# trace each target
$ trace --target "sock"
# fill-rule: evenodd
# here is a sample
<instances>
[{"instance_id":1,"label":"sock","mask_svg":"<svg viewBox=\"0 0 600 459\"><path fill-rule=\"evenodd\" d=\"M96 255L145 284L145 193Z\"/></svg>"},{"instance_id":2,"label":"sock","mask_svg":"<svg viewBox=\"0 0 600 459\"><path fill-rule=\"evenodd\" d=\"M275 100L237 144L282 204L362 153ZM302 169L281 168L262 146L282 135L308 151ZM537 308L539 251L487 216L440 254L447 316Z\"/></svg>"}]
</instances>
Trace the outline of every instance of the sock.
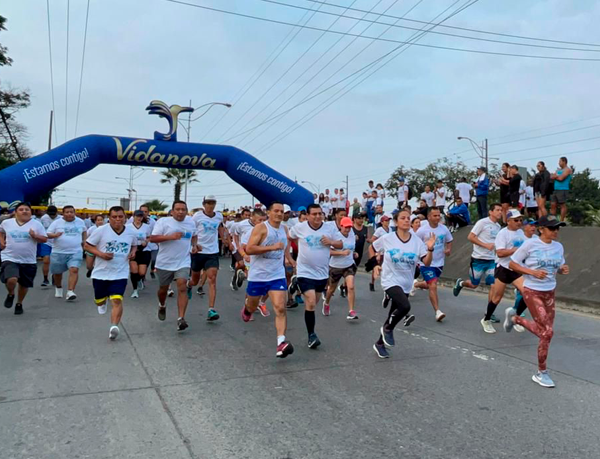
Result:
<instances>
[{"instance_id":1,"label":"sock","mask_svg":"<svg viewBox=\"0 0 600 459\"><path fill-rule=\"evenodd\" d=\"M307 331L309 335L314 333L315 323L315 312L313 311L305 311L305 320Z\"/></svg>"},{"instance_id":2,"label":"sock","mask_svg":"<svg viewBox=\"0 0 600 459\"><path fill-rule=\"evenodd\" d=\"M490 301L488 304L487 309L484 320L488 321L491 320L491 317L495 310L497 306L498 305Z\"/></svg>"},{"instance_id":3,"label":"sock","mask_svg":"<svg viewBox=\"0 0 600 459\"><path fill-rule=\"evenodd\" d=\"M519 302L516 310L516 314L520 316L527 308L527 306L523 298L521 298Z\"/></svg>"},{"instance_id":4,"label":"sock","mask_svg":"<svg viewBox=\"0 0 600 459\"><path fill-rule=\"evenodd\" d=\"M278 346L284 342L285 340L285 335L280 335L278 336L277 337L277 344Z\"/></svg>"},{"instance_id":5,"label":"sock","mask_svg":"<svg viewBox=\"0 0 600 459\"><path fill-rule=\"evenodd\" d=\"M178 317L178 320L182 320L182 317Z\"/></svg>"},{"instance_id":6,"label":"sock","mask_svg":"<svg viewBox=\"0 0 600 459\"><path fill-rule=\"evenodd\" d=\"M132 285L134 290L137 290L138 286L139 274L137 273L132 273L130 274Z\"/></svg>"}]
</instances>

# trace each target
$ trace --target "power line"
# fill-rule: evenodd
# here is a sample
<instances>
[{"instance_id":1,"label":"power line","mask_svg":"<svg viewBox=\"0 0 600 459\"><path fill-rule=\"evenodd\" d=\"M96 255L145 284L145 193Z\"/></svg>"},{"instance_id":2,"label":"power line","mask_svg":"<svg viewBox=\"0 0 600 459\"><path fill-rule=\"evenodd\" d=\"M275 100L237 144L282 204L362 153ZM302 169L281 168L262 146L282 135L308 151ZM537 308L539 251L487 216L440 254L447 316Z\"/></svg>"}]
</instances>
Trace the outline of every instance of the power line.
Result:
<instances>
[{"instance_id":1,"label":"power line","mask_svg":"<svg viewBox=\"0 0 600 459\"><path fill-rule=\"evenodd\" d=\"M557 127L560 127L594 119L600 118L600 116L596 116L577 120L544 127L527 130L505 135L503 136L488 139L491 141L503 139L508 137L512 137L523 134L540 131Z\"/></svg>"},{"instance_id":2,"label":"power line","mask_svg":"<svg viewBox=\"0 0 600 459\"><path fill-rule=\"evenodd\" d=\"M90 0L87 0L87 4L85 24L84 36L82 56L79 86L78 97L75 126L74 137L78 136L77 135L80 107L81 97L83 76L86 47L88 26L89 14Z\"/></svg>"},{"instance_id":3,"label":"power line","mask_svg":"<svg viewBox=\"0 0 600 459\"><path fill-rule=\"evenodd\" d=\"M67 140L67 136L68 114L68 79L69 57L69 36L70 14L70 0L67 0L67 14L66 37L66 64L65 87L65 124L64 133L65 131L64 137L65 143Z\"/></svg>"},{"instance_id":4,"label":"power line","mask_svg":"<svg viewBox=\"0 0 600 459\"><path fill-rule=\"evenodd\" d=\"M600 58L583 58L573 57L551 56L524 54L508 53L488 51L484 51L466 48L460 48L419 43L416 46L428 48L477 54L493 55L500 56L555 60L576 61L588 61L599 62ZM297 27L292 23L274 19L229 11L186 2L179 0L163 0L171 3L183 5L220 13L251 19L282 25ZM367 39L375 39L379 41L401 44L408 44L408 42L397 40L364 36L360 36L360 38ZM358 35L344 32L329 30L328 33L349 36L358 36ZM308 30L323 31L327 30L317 27L304 25L303 28Z\"/></svg>"},{"instance_id":5,"label":"power line","mask_svg":"<svg viewBox=\"0 0 600 459\"><path fill-rule=\"evenodd\" d=\"M468 28L448 25L444 24L439 26L442 28L466 31L490 35L501 36L509 38L514 38L545 42L595 47L600 47L600 44L578 42L558 40L544 38L524 36L520 35L502 33ZM423 24L427 23L426 21L404 18L399 18L396 16L386 14L384 17L396 19L401 19L404 21ZM305 0L314 3L323 3L329 6L339 8L345 8L344 6L338 5L332 3L315 0ZM348 8L352 11L361 12L366 12L364 10L353 8Z\"/></svg>"},{"instance_id":6,"label":"power line","mask_svg":"<svg viewBox=\"0 0 600 459\"><path fill-rule=\"evenodd\" d=\"M46 0L47 6L47 16L48 38L49 50L50 70L51 90L52 102L52 106L54 117L54 132L55 140L58 140L57 136L56 117L55 101L54 86L53 69L52 46L51 38L50 17L50 7L49 0Z\"/></svg>"},{"instance_id":7,"label":"power line","mask_svg":"<svg viewBox=\"0 0 600 459\"><path fill-rule=\"evenodd\" d=\"M544 148L548 148L570 144L588 141L593 140L600 139L600 135L595 137L588 138L565 142L553 144L527 148L523 149L507 151L494 152L493 155L502 155L512 153L517 153L527 151Z\"/></svg>"},{"instance_id":8,"label":"power line","mask_svg":"<svg viewBox=\"0 0 600 459\"><path fill-rule=\"evenodd\" d=\"M525 141L542 138L552 136L568 133L594 128L600 126L600 124L592 125L574 129L545 134L526 138L508 141L497 143L489 144L495 146Z\"/></svg>"},{"instance_id":9,"label":"power line","mask_svg":"<svg viewBox=\"0 0 600 459\"><path fill-rule=\"evenodd\" d=\"M588 52L600 52L600 49L590 49L552 46L548 45L540 45L507 41L474 37L437 31L433 31L432 34L447 36L465 39L516 46L520 46L550 49L575 51ZM416 30L420 30L415 27L411 27L383 22L377 20L361 19L351 16L346 16L345 13L340 14L324 11L319 11L320 14L335 16L342 18L357 20L380 25L392 25L392 27L416 31ZM296 9L307 10L308 8L297 5L290 4L274 0L258 0L263 2L287 7ZM334 7L338 5L330 5Z\"/></svg>"}]
</instances>

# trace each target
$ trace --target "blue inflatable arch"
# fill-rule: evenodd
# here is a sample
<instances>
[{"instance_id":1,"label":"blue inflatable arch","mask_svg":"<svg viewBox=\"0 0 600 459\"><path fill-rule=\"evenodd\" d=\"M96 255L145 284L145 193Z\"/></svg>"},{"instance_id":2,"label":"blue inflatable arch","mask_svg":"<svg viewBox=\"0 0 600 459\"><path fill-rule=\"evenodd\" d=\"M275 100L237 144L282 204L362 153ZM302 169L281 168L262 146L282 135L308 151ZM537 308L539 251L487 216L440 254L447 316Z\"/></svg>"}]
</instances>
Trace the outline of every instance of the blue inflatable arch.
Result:
<instances>
[{"instance_id":1,"label":"blue inflatable arch","mask_svg":"<svg viewBox=\"0 0 600 459\"><path fill-rule=\"evenodd\" d=\"M93 169L100 164L115 164L137 166L224 171L231 179L239 184L261 202L267 204L276 200L288 204L294 211L313 202L312 193L242 150L231 146L222 145L189 143L176 141L177 114L161 113L154 111L159 102L155 101L148 108L151 113L158 114L169 121L170 133L164 134L156 132L154 140L112 136L92 135L77 138L49 151L0 171L0 203L4 206L14 206L17 202L35 198L69 180Z\"/></svg>"}]
</instances>

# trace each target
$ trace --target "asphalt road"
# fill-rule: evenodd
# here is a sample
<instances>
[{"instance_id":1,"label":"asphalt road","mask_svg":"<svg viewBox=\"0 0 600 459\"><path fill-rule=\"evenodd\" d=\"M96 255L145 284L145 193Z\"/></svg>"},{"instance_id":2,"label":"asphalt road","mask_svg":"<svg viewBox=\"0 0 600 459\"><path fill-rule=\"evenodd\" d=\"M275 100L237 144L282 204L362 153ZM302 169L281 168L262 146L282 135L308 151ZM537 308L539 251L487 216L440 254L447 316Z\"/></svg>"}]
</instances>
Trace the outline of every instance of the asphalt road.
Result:
<instances>
[{"instance_id":1,"label":"asphalt road","mask_svg":"<svg viewBox=\"0 0 600 459\"><path fill-rule=\"evenodd\" d=\"M558 387L546 390L530 381L536 367L537 339L528 333L520 333L485 335L479 324L486 302L485 297L465 291L457 300L448 289L441 292L441 306L448 316L442 324L436 323L425 292L420 292L411 300L417 319L407 330L399 326L391 359L379 360L371 348L385 315L380 303L381 291L369 293L367 275L359 274L357 309L361 319L353 324L345 321L346 301L335 296L330 317L317 316L317 332L323 344L317 351L308 349L302 309L290 310L288 336L297 350L285 360L275 358L275 335L272 316L244 324L238 316L244 293L228 290L229 269L221 269L217 305L222 320L211 324L205 321L207 299L195 295L188 311L189 330L177 333L174 300L170 300L166 323L157 321L156 282L150 282L137 301L127 298L119 340L108 342L109 316L99 316L93 303L90 280L84 279L77 290L79 298L74 304L53 298L53 289L30 291L23 316L13 316L13 310L0 309L0 459L129 458L498 458L598 458L598 433L600 429L600 319L570 312L558 312L548 366Z\"/></svg>"}]
</instances>

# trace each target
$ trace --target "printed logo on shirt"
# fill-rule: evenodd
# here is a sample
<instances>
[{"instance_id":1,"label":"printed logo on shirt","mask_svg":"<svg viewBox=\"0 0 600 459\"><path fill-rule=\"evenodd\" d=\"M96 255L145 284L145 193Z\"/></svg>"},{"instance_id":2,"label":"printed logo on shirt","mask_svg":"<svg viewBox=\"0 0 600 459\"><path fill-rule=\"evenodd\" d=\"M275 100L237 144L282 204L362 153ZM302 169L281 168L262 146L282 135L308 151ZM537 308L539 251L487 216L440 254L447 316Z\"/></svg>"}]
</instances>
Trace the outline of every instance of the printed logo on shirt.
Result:
<instances>
[{"instance_id":1,"label":"printed logo on shirt","mask_svg":"<svg viewBox=\"0 0 600 459\"><path fill-rule=\"evenodd\" d=\"M31 239L29 234L28 232L20 231L11 231L7 234L9 234L15 243L21 243L29 241Z\"/></svg>"},{"instance_id":2,"label":"printed logo on shirt","mask_svg":"<svg viewBox=\"0 0 600 459\"><path fill-rule=\"evenodd\" d=\"M515 239L512 241L513 247L518 248L522 246L524 242L524 239L518 238L519 239Z\"/></svg>"},{"instance_id":3,"label":"printed logo on shirt","mask_svg":"<svg viewBox=\"0 0 600 459\"><path fill-rule=\"evenodd\" d=\"M320 249L324 247L321 242L321 237L323 236L314 235L310 235L305 238L305 240L309 248L314 249Z\"/></svg>"},{"instance_id":4,"label":"printed logo on shirt","mask_svg":"<svg viewBox=\"0 0 600 459\"><path fill-rule=\"evenodd\" d=\"M219 224L218 222L207 221L205 220L200 220L199 224L200 224L205 232L215 233L217 231Z\"/></svg>"},{"instance_id":5,"label":"printed logo on shirt","mask_svg":"<svg viewBox=\"0 0 600 459\"><path fill-rule=\"evenodd\" d=\"M539 269L544 269L549 272L547 274L552 274L559 269L561 265L562 259L561 255L557 252L553 251L541 250L535 250L530 254L538 260L538 265Z\"/></svg>"},{"instance_id":6,"label":"printed logo on shirt","mask_svg":"<svg viewBox=\"0 0 600 459\"><path fill-rule=\"evenodd\" d=\"M60 231L62 230L64 236L78 236L82 234L83 228L77 227L78 226L74 226L68 227L66 226L58 229Z\"/></svg>"},{"instance_id":7,"label":"printed logo on shirt","mask_svg":"<svg viewBox=\"0 0 600 459\"><path fill-rule=\"evenodd\" d=\"M434 249L437 249L444 246L445 237L447 236L443 235L440 235L438 236L437 236L435 244Z\"/></svg>"},{"instance_id":8,"label":"printed logo on shirt","mask_svg":"<svg viewBox=\"0 0 600 459\"><path fill-rule=\"evenodd\" d=\"M129 253L129 244L125 242L119 242L115 240L107 243L105 249L105 253L112 253L116 255L125 255Z\"/></svg>"},{"instance_id":9,"label":"printed logo on shirt","mask_svg":"<svg viewBox=\"0 0 600 459\"><path fill-rule=\"evenodd\" d=\"M387 252L390 257L391 261L395 264L406 264L412 266L416 265L417 256L415 253L409 252L403 252L399 249L391 249L387 251Z\"/></svg>"}]
</instances>

